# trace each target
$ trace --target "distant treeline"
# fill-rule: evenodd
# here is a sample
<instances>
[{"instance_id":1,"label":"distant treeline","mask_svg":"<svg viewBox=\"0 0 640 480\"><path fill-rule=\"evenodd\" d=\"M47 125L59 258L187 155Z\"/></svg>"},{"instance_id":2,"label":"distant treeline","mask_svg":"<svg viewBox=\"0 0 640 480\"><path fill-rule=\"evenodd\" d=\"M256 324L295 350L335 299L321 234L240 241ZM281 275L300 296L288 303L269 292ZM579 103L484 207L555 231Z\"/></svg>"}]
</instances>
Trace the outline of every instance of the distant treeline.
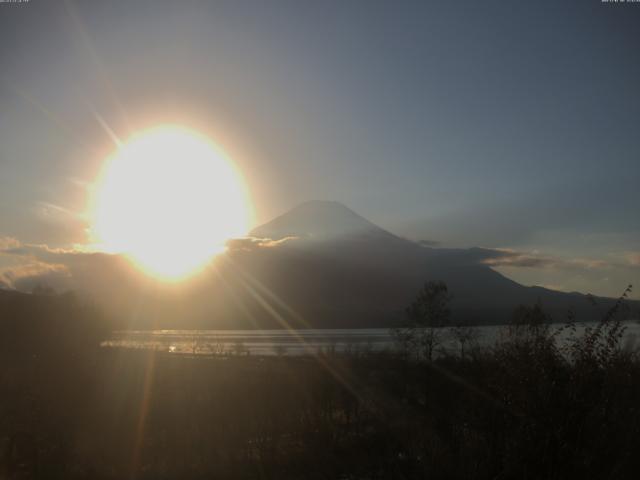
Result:
<instances>
[{"instance_id":1,"label":"distant treeline","mask_svg":"<svg viewBox=\"0 0 640 480\"><path fill-rule=\"evenodd\" d=\"M407 322L396 331L401 348L395 353L322 354L306 358L229 356L224 358L176 357L158 352L99 349L99 342L112 326L97 310L68 295L0 296L0 478L155 479L223 478L324 479L509 479L633 479L640 470L640 358L620 343L624 327L620 320L627 293L603 315L601 322L561 347L553 340L557 333L541 305L521 306L501 340L493 348L475 349L472 338L458 354L429 357L429 327L449 321L446 285L428 284L407 312ZM577 319L569 317L564 329L571 331Z\"/></svg>"}]
</instances>

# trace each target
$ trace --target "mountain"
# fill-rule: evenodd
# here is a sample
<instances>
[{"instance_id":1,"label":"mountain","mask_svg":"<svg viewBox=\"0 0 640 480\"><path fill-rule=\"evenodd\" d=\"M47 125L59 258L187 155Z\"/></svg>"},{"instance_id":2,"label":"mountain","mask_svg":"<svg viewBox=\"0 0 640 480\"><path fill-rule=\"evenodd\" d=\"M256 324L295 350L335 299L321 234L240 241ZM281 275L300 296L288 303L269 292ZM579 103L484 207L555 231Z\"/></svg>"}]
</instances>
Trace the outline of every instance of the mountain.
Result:
<instances>
[{"instance_id":1,"label":"mountain","mask_svg":"<svg viewBox=\"0 0 640 480\"><path fill-rule=\"evenodd\" d=\"M480 324L501 323L508 321L517 305L539 302L561 322L570 308L585 320L601 314L590 306L584 295L559 292L539 287L525 287L507 278L482 263L484 249L457 249L431 248L399 237L373 224L340 203L325 201L311 201L299 206L252 231L251 236L278 242L273 246L229 251L227 257L233 267L218 267L228 279L239 274L255 291L252 299L244 296L245 305L264 302L278 313L264 316L264 304L252 310L259 325L279 326L283 321L297 327L358 327L389 326L403 319L404 311L426 280L441 280L446 282L452 294L452 309L455 322ZM602 299L603 306L612 305L611 300Z\"/></svg>"}]
</instances>

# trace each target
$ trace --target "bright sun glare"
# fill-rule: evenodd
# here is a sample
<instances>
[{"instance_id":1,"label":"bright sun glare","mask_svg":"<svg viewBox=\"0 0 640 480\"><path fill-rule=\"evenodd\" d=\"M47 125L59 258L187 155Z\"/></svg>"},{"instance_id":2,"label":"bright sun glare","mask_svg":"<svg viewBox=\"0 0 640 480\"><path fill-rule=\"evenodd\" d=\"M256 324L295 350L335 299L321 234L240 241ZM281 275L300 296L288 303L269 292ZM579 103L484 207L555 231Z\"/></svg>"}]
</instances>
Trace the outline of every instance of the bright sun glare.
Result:
<instances>
[{"instance_id":1,"label":"bright sun glare","mask_svg":"<svg viewBox=\"0 0 640 480\"><path fill-rule=\"evenodd\" d=\"M166 280L179 280L201 269L216 254L223 251L226 239L246 234L250 217L250 204L243 180L231 162L219 148L205 137L187 129L174 126L163 126L136 135L119 149L106 163L98 181L93 204L93 236L106 250L124 254L147 273Z\"/></svg>"}]
</instances>

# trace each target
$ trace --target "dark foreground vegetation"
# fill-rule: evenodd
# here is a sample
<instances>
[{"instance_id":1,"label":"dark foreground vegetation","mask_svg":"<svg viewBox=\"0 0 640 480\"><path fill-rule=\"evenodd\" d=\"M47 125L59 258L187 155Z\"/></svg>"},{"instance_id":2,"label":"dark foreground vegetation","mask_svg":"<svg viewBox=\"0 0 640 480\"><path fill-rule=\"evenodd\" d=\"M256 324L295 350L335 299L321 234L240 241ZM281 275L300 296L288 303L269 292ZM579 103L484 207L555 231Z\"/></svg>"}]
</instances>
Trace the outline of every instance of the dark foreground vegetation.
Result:
<instances>
[{"instance_id":1,"label":"dark foreground vegetation","mask_svg":"<svg viewBox=\"0 0 640 480\"><path fill-rule=\"evenodd\" d=\"M357 353L304 358L231 356L214 358L178 356L148 351L101 350L98 343L108 330L98 314L70 296L35 295L0 299L0 478L157 479L257 478L303 479L511 479L636 479L640 471L640 358L621 344L623 325L618 321L624 298L594 327L562 346L553 341L557 331L540 306L522 307L495 348L478 350L470 343L456 355L432 355L438 339L429 335L429 325L447 321L446 290L434 285L409 310L410 323L397 333L403 347L395 353ZM574 329L571 317L564 329Z\"/></svg>"}]
</instances>

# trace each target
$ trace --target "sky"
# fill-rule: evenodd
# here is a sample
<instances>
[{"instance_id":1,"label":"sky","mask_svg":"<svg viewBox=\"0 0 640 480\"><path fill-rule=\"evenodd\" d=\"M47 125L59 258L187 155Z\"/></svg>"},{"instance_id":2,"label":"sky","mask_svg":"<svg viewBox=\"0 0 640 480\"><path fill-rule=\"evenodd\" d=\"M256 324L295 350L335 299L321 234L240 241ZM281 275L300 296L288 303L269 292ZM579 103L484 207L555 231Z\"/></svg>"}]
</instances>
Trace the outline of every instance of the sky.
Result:
<instances>
[{"instance_id":1,"label":"sky","mask_svg":"<svg viewBox=\"0 0 640 480\"><path fill-rule=\"evenodd\" d=\"M20 4L0 3L0 236L4 242L63 248L87 243L87 191L114 147L110 131L124 141L134 132L162 123L182 123L211 137L231 156L246 179L259 224L308 199L339 200L368 219L397 234L443 246L506 249L510 260L494 267L519 282L613 296L640 279L640 216L637 212L640 159L640 3L565 2L443 1L116 1L48 2L33 0ZM18 261L0 254L0 270Z\"/></svg>"}]
</instances>

